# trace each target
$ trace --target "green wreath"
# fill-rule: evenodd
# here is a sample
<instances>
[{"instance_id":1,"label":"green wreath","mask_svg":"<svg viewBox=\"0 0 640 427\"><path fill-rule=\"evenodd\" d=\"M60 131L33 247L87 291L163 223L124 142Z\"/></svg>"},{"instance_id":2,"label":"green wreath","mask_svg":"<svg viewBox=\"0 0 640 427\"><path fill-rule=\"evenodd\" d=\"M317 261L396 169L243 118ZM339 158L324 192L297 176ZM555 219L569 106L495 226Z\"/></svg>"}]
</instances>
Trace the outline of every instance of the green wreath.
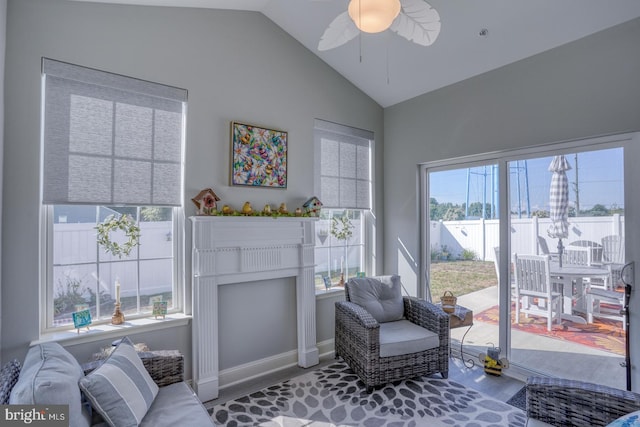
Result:
<instances>
[{"instance_id":1,"label":"green wreath","mask_svg":"<svg viewBox=\"0 0 640 427\"><path fill-rule=\"evenodd\" d=\"M131 218L129 215L122 215L117 219L115 215L111 215L95 228L99 231L97 237L98 244L102 246L106 252L111 254L120 258L124 255L128 256L133 248L139 245L140 229ZM119 244L111 240L111 231L122 230L125 234L128 240L124 244Z\"/></svg>"},{"instance_id":2,"label":"green wreath","mask_svg":"<svg viewBox=\"0 0 640 427\"><path fill-rule=\"evenodd\" d=\"M339 240L346 240L351 237L353 233L352 231L353 225L346 214L345 214L340 217L332 217L331 228L330 233Z\"/></svg>"}]
</instances>

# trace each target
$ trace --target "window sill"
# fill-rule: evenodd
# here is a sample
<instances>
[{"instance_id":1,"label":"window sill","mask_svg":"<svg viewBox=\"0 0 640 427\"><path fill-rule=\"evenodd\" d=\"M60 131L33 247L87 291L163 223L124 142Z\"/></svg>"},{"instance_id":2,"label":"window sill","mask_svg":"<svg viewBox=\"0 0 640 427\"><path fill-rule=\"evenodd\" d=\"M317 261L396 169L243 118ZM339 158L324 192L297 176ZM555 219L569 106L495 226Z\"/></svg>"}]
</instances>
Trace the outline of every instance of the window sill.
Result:
<instances>
[{"instance_id":1,"label":"window sill","mask_svg":"<svg viewBox=\"0 0 640 427\"><path fill-rule=\"evenodd\" d=\"M344 287L332 287L327 290L316 291L316 300L326 299L330 298L334 298L338 296L344 297Z\"/></svg>"},{"instance_id":2,"label":"window sill","mask_svg":"<svg viewBox=\"0 0 640 427\"><path fill-rule=\"evenodd\" d=\"M47 342L55 341L63 345L73 345L93 342L108 339L119 338L131 334L135 334L175 327L185 326L189 324L192 316L179 313L175 313L166 316L165 319L145 318L140 318L129 321L125 321L124 325L99 324L90 326L89 331L85 328L81 328L79 334L76 329L41 334L40 339L31 342L31 345Z\"/></svg>"}]
</instances>

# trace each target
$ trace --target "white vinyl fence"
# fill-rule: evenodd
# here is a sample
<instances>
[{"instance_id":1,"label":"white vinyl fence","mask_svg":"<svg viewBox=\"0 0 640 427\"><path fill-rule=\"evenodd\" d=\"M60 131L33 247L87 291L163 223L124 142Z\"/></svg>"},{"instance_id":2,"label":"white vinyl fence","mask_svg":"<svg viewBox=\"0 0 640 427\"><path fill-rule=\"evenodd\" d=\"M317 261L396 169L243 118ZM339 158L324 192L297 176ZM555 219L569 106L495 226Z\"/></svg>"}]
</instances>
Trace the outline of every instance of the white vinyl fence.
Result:
<instances>
[{"instance_id":1,"label":"white vinyl fence","mask_svg":"<svg viewBox=\"0 0 640 427\"><path fill-rule=\"evenodd\" d=\"M55 296L65 287L58 288L70 279L76 279L92 289L92 283L98 282L99 290L114 295L114 282L118 276L123 285L122 296L135 296L139 291L133 287L138 282L140 295L149 295L171 291L173 282L173 249L172 222L168 221L140 222L141 233L140 246L132 251L131 256L123 258L121 262L110 263L107 261L120 261L118 258L106 253L97 245L95 223L64 223L54 224L54 260L53 279ZM112 234L112 239L120 243L125 243L124 233L117 231ZM100 260L100 274L96 272Z\"/></svg>"},{"instance_id":2,"label":"white vinyl fence","mask_svg":"<svg viewBox=\"0 0 640 427\"><path fill-rule=\"evenodd\" d=\"M499 246L499 220L479 220L445 221L431 221L430 235L431 251L441 252L445 247L454 259L460 258L464 250L474 251L477 260L494 261L494 247ZM520 219L515 218L511 219L511 253L536 254L541 253L537 240L538 235L544 237L551 252L556 252L558 239L548 237L547 230L552 222L549 218L532 217ZM612 216L590 217L569 217L569 237L562 240L565 246L576 240L585 240L601 243L602 237L609 235L619 235L624 236L624 216L617 214Z\"/></svg>"}]
</instances>

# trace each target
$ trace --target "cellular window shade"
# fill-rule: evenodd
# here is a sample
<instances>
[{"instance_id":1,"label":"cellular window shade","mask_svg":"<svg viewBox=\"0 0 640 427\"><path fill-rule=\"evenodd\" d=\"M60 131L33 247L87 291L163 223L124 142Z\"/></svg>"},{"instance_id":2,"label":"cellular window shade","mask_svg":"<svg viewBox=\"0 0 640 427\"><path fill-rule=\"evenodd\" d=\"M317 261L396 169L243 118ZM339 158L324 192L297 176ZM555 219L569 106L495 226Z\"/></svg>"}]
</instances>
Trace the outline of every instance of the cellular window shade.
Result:
<instances>
[{"instance_id":1,"label":"cellular window shade","mask_svg":"<svg viewBox=\"0 0 640 427\"><path fill-rule=\"evenodd\" d=\"M320 172L317 193L325 208L357 209L371 209L371 201L370 147L374 133L316 119L314 129L314 137L317 149L316 153L319 160L319 168Z\"/></svg>"},{"instance_id":2,"label":"cellular window shade","mask_svg":"<svg viewBox=\"0 0 640 427\"><path fill-rule=\"evenodd\" d=\"M43 178L42 195L44 204L84 204L166 206L178 206L182 204L184 112L187 98L186 90L43 58L42 66L44 80L43 143Z\"/></svg>"}]
</instances>

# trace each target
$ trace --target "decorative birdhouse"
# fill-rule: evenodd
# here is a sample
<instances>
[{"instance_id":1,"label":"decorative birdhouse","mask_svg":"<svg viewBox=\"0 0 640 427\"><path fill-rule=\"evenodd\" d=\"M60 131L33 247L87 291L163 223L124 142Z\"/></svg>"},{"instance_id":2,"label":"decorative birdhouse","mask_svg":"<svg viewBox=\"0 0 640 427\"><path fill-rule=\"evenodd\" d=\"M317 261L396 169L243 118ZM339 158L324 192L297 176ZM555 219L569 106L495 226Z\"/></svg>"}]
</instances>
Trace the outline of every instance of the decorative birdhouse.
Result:
<instances>
[{"instance_id":1,"label":"decorative birdhouse","mask_svg":"<svg viewBox=\"0 0 640 427\"><path fill-rule=\"evenodd\" d=\"M309 199L303 204L303 208L305 209L305 214L306 212L309 216L313 216L315 217L319 216L321 207L322 207L322 203L320 201L317 197L314 196Z\"/></svg>"},{"instance_id":2,"label":"decorative birdhouse","mask_svg":"<svg viewBox=\"0 0 640 427\"><path fill-rule=\"evenodd\" d=\"M211 188L206 188L199 192L195 197L191 199L198 209L197 214L200 215L212 215L216 213L217 202L221 199L215 194Z\"/></svg>"}]
</instances>

